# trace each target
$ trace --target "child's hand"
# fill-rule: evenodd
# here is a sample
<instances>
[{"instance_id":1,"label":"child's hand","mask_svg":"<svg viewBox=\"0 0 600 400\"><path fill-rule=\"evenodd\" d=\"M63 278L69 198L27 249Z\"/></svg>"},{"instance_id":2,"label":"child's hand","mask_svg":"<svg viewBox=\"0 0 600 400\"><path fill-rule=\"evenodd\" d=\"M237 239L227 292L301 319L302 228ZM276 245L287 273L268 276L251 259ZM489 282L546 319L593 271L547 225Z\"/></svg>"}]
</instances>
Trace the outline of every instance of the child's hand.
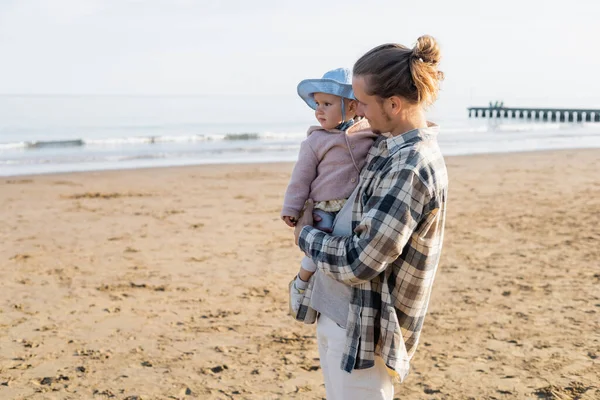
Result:
<instances>
[{"instance_id":1,"label":"child's hand","mask_svg":"<svg viewBox=\"0 0 600 400\"><path fill-rule=\"evenodd\" d=\"M283 216L282 218L286 224L290 227L295 227L297 222L297 220L295 217L287 216Z\"/></svg>"}]
</instances>

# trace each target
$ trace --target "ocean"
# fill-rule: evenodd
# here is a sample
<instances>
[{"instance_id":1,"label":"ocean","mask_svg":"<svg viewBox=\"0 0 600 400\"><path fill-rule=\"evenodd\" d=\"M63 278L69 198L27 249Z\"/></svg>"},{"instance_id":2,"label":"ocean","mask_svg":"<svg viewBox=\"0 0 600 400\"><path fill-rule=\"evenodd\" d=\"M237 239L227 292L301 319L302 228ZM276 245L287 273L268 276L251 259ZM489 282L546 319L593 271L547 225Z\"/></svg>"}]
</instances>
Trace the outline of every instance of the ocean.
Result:
<instances>
[{"instance_id":1,"label":"ocean","mask_svg":"<svg viewBox=\"0 0 600 400\"><path fill-rule=\"evenodd\" d=\"M211 164L295 161L308 126L315 123L309 110L300 109L287 119L277 112L277 118L270 118L254 114L231 117L224 112L227 102L216 103L205 97L180 96L13 96L0 96L0 176L9 176L68 172ZM458 155L582 148L600 148L600 123L560 123L505 119L469 119L466 107L463 112L433 115L431 119L440 125L440 146L445 156Z\"/></svg>"}]
</instances>

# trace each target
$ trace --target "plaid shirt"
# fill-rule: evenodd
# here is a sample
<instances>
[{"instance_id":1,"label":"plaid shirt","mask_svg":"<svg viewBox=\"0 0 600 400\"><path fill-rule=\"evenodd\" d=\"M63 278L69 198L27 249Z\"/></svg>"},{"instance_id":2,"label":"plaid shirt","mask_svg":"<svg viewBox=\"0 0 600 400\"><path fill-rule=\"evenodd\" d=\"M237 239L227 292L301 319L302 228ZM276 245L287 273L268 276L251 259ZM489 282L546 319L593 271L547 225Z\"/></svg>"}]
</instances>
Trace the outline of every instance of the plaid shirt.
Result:
<instances>
[{"instance_id":1,"label":"plaid shirt","mask_svg":"<svg viewBox=\"0 0 600 400\"><path fill-rule=\"evenodd\" d=\"M380 355L399 380L403 381L408 373L410 361L415 352L426 313L434 279L441 253L446 210L448 178L445 163L437 143L438 126L432 125L426 129L414 130L395 137L380 138L369 152L366 165L361 173L358 191L353 207L352 236L346 237L331 236L312 227L304 227L299 237L299 246L317 265L321 272L352 287L352 295L346 327L347 339L341 368L346 371L373 367L375 354ZM309 307L312 288L312 279L296 318L307 323L313 323L316 313Z\"/></svg>"}]
</instances>

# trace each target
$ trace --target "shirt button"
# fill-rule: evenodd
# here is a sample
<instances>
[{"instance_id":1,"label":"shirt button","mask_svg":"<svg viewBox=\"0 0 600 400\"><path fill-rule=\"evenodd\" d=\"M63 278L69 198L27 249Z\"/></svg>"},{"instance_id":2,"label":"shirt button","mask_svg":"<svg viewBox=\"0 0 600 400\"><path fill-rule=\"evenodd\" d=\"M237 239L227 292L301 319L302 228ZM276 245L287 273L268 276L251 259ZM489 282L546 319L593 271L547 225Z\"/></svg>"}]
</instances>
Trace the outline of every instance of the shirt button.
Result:
<instances>
[{"instance_id":1,"label":"shirt button","mask_svg":"<svg viewBox=\"0 0 600 400\"><path fill-rule=\"evenodd\" d=\"M351 145L351 149L355 149L356 146L355 145Z\"/></svg>"},{"instance_id":2,"label":"shirt button","mask_svg":"<svg viewBox=\"0 0 600 400\"><path fill-rule=\"evenodd\" d=\"M351 180L352 183L355 183L356 181L355 177L354 179L353 177Z\"/></svg>"}]
</instances>

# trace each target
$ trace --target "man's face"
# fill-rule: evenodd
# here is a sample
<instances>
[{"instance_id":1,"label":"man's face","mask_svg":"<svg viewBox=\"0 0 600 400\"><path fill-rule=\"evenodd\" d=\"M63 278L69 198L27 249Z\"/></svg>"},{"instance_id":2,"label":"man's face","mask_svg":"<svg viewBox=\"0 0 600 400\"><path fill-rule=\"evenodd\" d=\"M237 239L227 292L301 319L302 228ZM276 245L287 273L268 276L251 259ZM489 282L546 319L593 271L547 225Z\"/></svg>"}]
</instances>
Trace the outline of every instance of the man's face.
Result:
<instances>
[{"instance_id":1,"label":"man's face","mask_svg":"<svg viewBox=\"0 0 600 400\"><path fill-rule=\"evenodd\" d=\"M368 121L373 132L378 135L384 133L389 132L391 128L391 118L386 112L383 105L384 100L381 99L376 96L367 95L367 84L363 76L354 76L352 84L354 94L358 102L357 111L357 115L365 117Z\"/></svg>"},{"instance_id":2,"label":"man's face","mask_svg":"<svg viewBox=\"0 0 600 400\"><path fill-rule=\"evenodd\" d=\"M314 99L317 105L317 109L315 111L315 116L319 122L323 129L332 129L339 125L342 121L341 97L329 94L321 93L314 93Z\"/></svg>"}]
</instances>

